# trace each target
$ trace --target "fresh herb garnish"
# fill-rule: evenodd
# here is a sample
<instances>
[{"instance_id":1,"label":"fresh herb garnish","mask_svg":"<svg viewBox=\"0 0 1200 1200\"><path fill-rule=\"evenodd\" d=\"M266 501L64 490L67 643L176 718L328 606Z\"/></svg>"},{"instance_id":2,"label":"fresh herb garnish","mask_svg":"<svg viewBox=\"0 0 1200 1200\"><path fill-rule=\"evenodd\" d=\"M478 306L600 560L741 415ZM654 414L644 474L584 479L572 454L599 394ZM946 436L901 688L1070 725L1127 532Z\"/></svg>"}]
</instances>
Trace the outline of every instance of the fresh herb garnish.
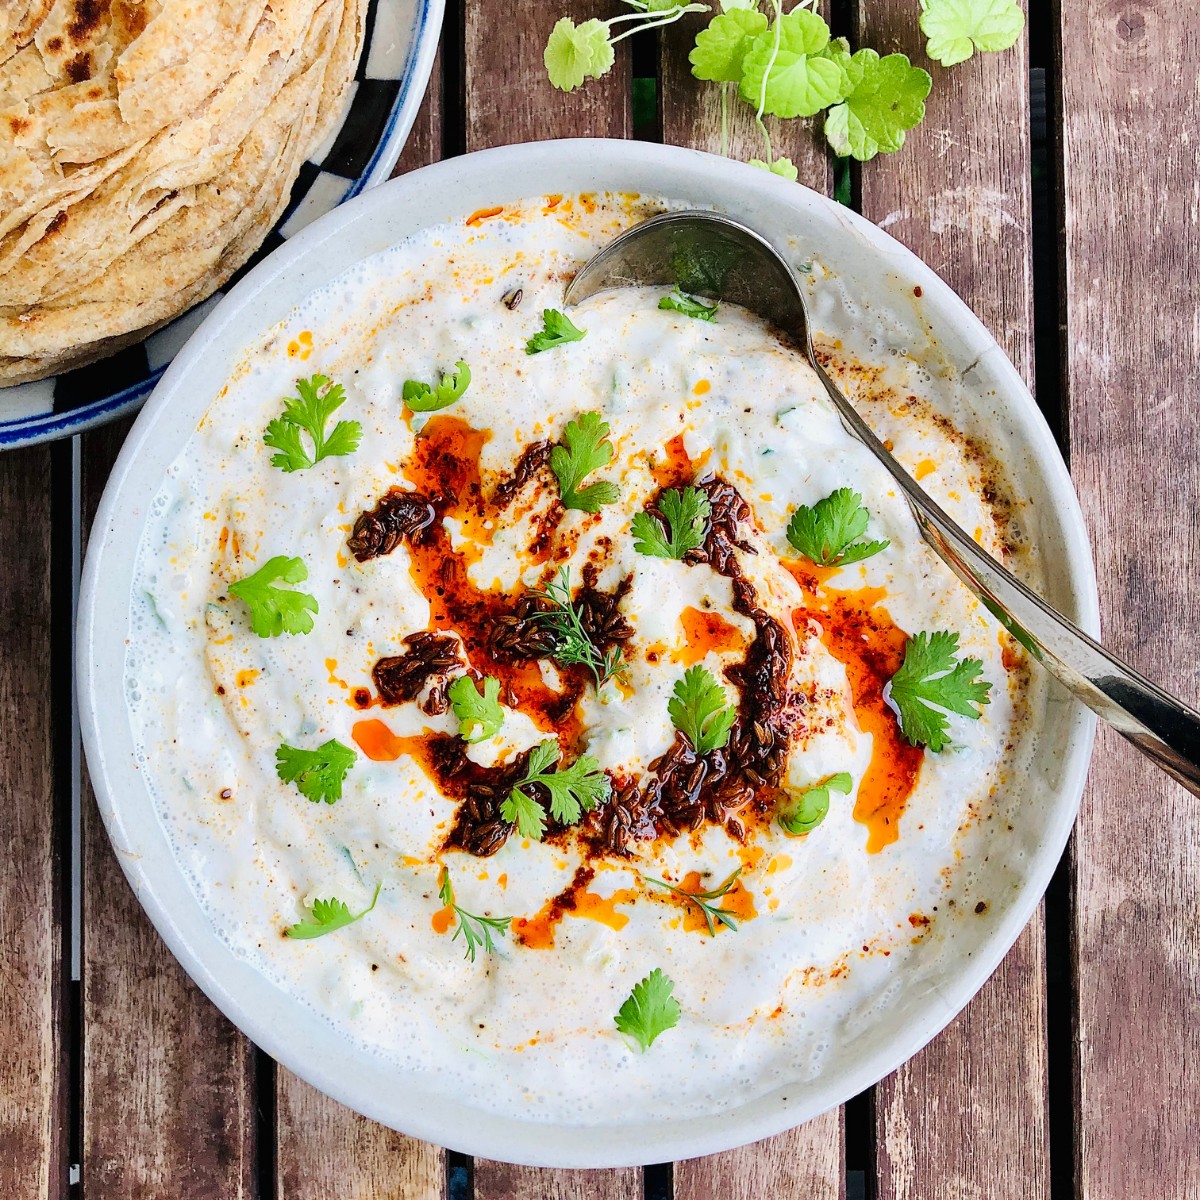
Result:
<instances>
[{"instance_id":1,"label":"fresh herb garnish","mask_svg":"<svg viewBox=\"0 0 1200 1200\"><path fill-rule=\"evenodd\" d=\"M504 720L504 709L499 703L500 683L498 679L488 676L482 679L482 693L469 676L463 675L453 681L447 689L447 695L454 713L460 723L459 736L468 743L476 743L495 736L499 732Z\"/></svg>"},{"instance_id":2,"label":"fresh herb garnish","mask_svg":"<svg viewBox=\"0 0 1200 1200\"><path fill-rule=\"evenodd\" d=\"M467 364L461 360L456 363L454 372L443 374L440 382L434 387L416 380L408 380L403 384L402 397L404 402L413 413L423 413L441 410L454 403L462 397L471 382L471 372Z\"/></svg>"},{"instance_id":3,"label":"fresh herb garnish","mask_svg":"<svg viewBox=\"0 0 1200 1200\"><path fill-rule=\"evenodd\" d=\"M495 951L492 930L502 934L508 931L512 917L499 918L475 915L467 912L456 904L448 869L443 865L439 878L439 897L444 905L452 909L459 923L451 941L457 940L460 935L464 938L466 959L474 963L478 948L482 945L484 951L489 953Z\"/></svg>"},{"instance_id":4,"label":"fresh herb garnish","mask_svg":"<svg viewBox=\"0 0 1200 1200\"><path fill-rule=\"evenodd\" d=\"M736 710L729 702L725 690L706 668L699 664L689 668L676 684L668 708L675 727L687 737L696 753L700 755L725 746L737 715Z\"/></svg>"},{"instance_id":5,"label":"fresh herb garnish","mask_svg":"<svg viewBox=\"0 0 1200 1200\"><path fill-rule=\"evenodd\" d=\"M881 152L896 152L903 146L907 131L920 123L925 116L925 100L933 83L927 71L912 66L905 55L897 53L881 58L873 49L861 49L845 62L851 86L843 100L829 109L825 124L826 136L835 153L842 157L851 156L859 161L868 161Z\"/></svg>"},{"instance_id":6,"label":"fresh herb garnish","mask_svg":"<svg viewBox=\"0 0 1200 1200\"><path fill-rule=\"evenodd\" d=\"M296 384L299 396L286 399L283 414L268 424L263 440L266 445L279 451L271 457L271 464L287 472L310 468L327 456L352 454L358 447L363 431L358 421L339 421L327 435L324 431L327 420L345 401L344 388L322 375L315 375L308 379L297 379ZM301 435L302 431L307 432L312 442L311 455L305 448Z\"/></svg>"},{"instance_id":7,"label":"fresh herb garnish","mask_svg":"<svg viewBox=\"0 0 1200 1200\"><path fill-rule=\"evenodd\" d=\"M932 751L941 751L947 744L948 719L942 709L977 720L982 712L977 706L989 703L990 682L978 679L983 669L982 661L975 658L956 660L959 638L956 632L938 631L931 633L920 632L908 640L902 665L892 678L889 685L890 697L899 712L901 729L910 744L927 746Z\"/></svg>"},{"instance_id":8,"label":"fresh herb garnish","mask_svg":"<svg viewBox=\"0 0 1200 1200\"><path fill-rule=\"evenodd\" d=\"M550 466L558 482L563 508L596 513L603 505L615 502L620 494L617 485L609 481L599 481L582 488L581 483L588 474L607 465L614 455L612 444L608 441L609 427L598 412L590 410L565 426L563 442L551 449Z\"/></svg>"},{"instance_id":9,"label":"fresh herb garnish","mask_svg":"<svg viewBox=\"0 0 1200 1200\"><path fill-rule=\"evenodd\" d=\"M1004 50L1015 44L1025 26L1024 14L1015 0L921 0L920 28L928 39L926 50L929 57L947 68L971 57L975 51L992 52Z\"/></svg>"},{"instance_id":10,"label":"fresh herb garnish","mask_svg":"<svg viewBox=\"0 0 1200 1200\"><path fill-rule=\"evenodd\" d=\"M661 522L645 511L634 515L631 531L635 539L634 548L639 553L654 557L681 559L689 552L700 547L704 542L707 522L711 514L711 504L706 494L698 488L688 486L681 491L670 489L662 493L658 506L666 520L670 537L665 536Z\"/></svg>"},{"instance_id":11,"label":"fresh herb garnish","mask_svg":"<svg viewBox=\"0 0 1200 1200\"><path fill-rule=\"evenodd\" d=\"M558 310L546 308L543 312L543 329L527 340L526 353L532 355L571 342L581 340L587 331L577 328L565 314Z\"/></svg>"},{"instance_id":12,"label":"fresh herb garnish","mask_svg":"<svg viewBox=\"0 0 1200 1200\"><path fill-rule=\"evenodd\" d=\"M722 899L732 888L741 874L740 866L716 888L698 893L689 892L669 883L647 876L643 876L646 882L664 888L688 902L695 904L703 914L710 936L715 936L718 923L735 932L738 928L735 918L736 914L730 910L715 905L711 902Z\"/></svg>"},{"instance_id":13,"label":"fresh herb garnish","mask_svg":"<svg viewBox=\"0 0 1200 1200\"><path fill-rule=\"evenodd\" d=\"M622 649L617 645L604 654L592 641L572 600L569 568L563 566L544 588L533 590L532 594L548 602L552 606L548 611L531 613L531 619L547 627L554 644L550 657L564 665L582 664L590 670L599 689L624 668Z\"/></svg>"},{"instance_id":14,"label":"fresh herb garnish","mask_svg":"<svg viewBox=\"0 0 1200 1200\"><path fill-rule=\"evenodd\" d=\"M812 507L801 505L796 509L787 528L787 539L793 547L816 564L823 566L844 565L865 559L887 548L889 541L856 541L866 530L869 520L868 510L862 506L862 496L848 488L839 488Z\"/></svg>"},{"instance_id":15,"label":"fresh herb garnish","mask_svg":"<svg viewBox=\"0 0 1200 1200\"><path fill-rule=\"evenodd\" d=\"M531 753L525 776L515 785L501 806L501 818L515 825L521 836L540 841L545 832L546 820L544 808L526 789L539 785L548 795L551 815L561 824L572 824L609 796L612 787L607 774L601 771L595 758L584 755L569 767L559 770L555 768L560 756L558 742L552 738L538 744Z\"/></svg>"},{"instance_id":16,"label":"fresh herb garnish","mask_svg":"<svg viewBox=\"0 0 1200 1200\"><path fill-rule=\"evenodd\" d=\"M270 559L256 572L230 584L228 590L231 595L245 603L250 612L253 631L260 637L278 636L282 634L308 634L313 628L312 614L319 610L315 597L302 592L273 586L275 579L287 583L299 583L307 579L308 573L304 562L298 557L276 556Z\"/></svg>"},{"instance_id":17,"label":"fresh herb garnish","mask_svg":"<svg viewBox=\"0 0 1200 1200\"><path fill-rule=\"evenodd\" d=\"M822 823L829 811L831 790L847 795L853 787L853 778L848 772L839 772L800 793L795 799L795 805L778 814L778 822L787 834L797 836L809 833Z\"/></svg>"},{"instance_id":18,"label":"fresh herb garnish","mask_svg":"<svg viewBox=\"0 0 1200 1200\"><path fill-rule=\"evenodd\" d=\"M673 311L689 317L709 322L714 322L720 302L714 302L711 306L694 297L684 294L677 286L671 294L663 297L659 300L658 309Z\"/></svg>"},{"instance_id":19,"label":"fresh herb garnish","mask_svg":"<svg viewBox=\"0 0 1200 1200\"><path fill-rule=\"evenodd\" d=\"M359 913L352 913L345 902L334 897L314 900L308 917L284 930L285 936L298 940L313 939L342 928L359 920L374 908L381 890L381 881L376 888L370 904Z\"/></svg>"},{"instance_id":20,"label":"fresh herb garnish","mask_svg":"<svg viewBox=\"0 0 1200 1200\"><path fill-rule=\"evenodd\" d=\"M276 751L276 769L278 777L285 783L295 783L300 794L313 802L335 803L341 798L343 782L357 758L356 752L336 739L331 739L315 750L300 749L283 742Z\"/></svg>"},{"instance_id":21,"label":"fresh herb garnish","mask_svg":"<svg viewBox=\"0 0 1200 1200\"><path fill-rule=\"evenodd\" d=\"M681 1014L680 1006L673 996L674 983L660 968L656 968L633 987L630 995L621 1006L615 1018L618 1031L633 1037L640 1045L643 1051L647 1050L659 1035L677 1025Z\"/></svg>"}]
</instances>

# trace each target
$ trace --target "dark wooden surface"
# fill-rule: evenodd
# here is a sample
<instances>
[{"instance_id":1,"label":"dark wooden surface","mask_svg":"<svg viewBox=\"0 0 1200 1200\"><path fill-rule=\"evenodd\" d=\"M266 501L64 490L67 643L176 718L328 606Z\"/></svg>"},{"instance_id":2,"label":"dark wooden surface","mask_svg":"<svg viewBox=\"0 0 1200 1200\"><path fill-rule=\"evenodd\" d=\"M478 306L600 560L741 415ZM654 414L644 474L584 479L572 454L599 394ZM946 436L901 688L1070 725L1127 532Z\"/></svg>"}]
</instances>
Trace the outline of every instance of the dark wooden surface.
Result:
<instances>
[{"instance_id":1,"label":"dark wooden surface","mask_svg":"<svg viewBox=\"0 0 1200 1200\"><path fill-rule=\"evenodd\" d=\"M70 519L78 506L82 540L125 427L112 427L69 444L0 455L0 812L0 997L0 1200L450 1200L855 1200L1124 1200L1200 1196L1200 843L1194 800L1103 734L1064 878L991 981L942 1036L868 1094L802 1128L739 1151L643 1170L552 1172L467 1160L377 1126L324 1097L257 1052L189 982L146 921L119 868L83 776L81 816L71 815L78 765L70 701L70 593L79 554ZM1032 36L1017 49L934 74L928 117L903 151L842 175L855 205L924 258L968 300L1031 383L1063 439L1094 542L1108 640L1191 701L1200 700L1200 657L1190 633L1200 612L1200 441L1196 429L1200 342L1195 262L1200 251L1198 4L1159 0L1063 0L1031 14ZM687 22L621 47L613 73L569 98L546 85L540 52L554 19L616 13L617 0L450 0L441 58L399 171L468 149L562 135L640 136L720 150L720 93L689 76ZM830 14L836 31L883 51L902 49L924 65L914 0L838 0ZM775 154L790 155L808 186L830 193L836 174L818 139L796 124L771 126ZM1048 162L1031 161L1030 63L1049 81ZM731 106L730 152L760 157L763 143L742 107ZM657 113L634 128L633 75L657 78ZM1046 168L1040 244L1035 243L1030 181Z\"/></svg>"}]
</instances>

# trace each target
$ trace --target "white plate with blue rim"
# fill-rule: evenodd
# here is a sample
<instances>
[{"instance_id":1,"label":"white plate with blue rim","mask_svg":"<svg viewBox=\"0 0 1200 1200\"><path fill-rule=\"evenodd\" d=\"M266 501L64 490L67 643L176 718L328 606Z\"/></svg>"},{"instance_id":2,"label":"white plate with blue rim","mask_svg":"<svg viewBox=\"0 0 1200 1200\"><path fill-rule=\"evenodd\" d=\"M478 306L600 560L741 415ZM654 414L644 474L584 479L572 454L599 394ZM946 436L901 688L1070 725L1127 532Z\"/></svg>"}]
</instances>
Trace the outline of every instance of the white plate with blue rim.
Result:
<instances>
[{"instance_id":1,"label":"white plate with blue rim","mask_svg":"<svg viewBox=\"0 0 1200 1200\"><path fill-rule=\"evenodd\" d=\"M97 362L47 379L0 388L0 450L58 439L81 432L136 409L146 399L177 352L229 290L269 254L322 215L388 178L409 135L430 75L442 23L445 0L369 0L364 42L342 121L302 165L284 214L252 257L215 294L141 342Z\"/></svg>"}]
</instances>

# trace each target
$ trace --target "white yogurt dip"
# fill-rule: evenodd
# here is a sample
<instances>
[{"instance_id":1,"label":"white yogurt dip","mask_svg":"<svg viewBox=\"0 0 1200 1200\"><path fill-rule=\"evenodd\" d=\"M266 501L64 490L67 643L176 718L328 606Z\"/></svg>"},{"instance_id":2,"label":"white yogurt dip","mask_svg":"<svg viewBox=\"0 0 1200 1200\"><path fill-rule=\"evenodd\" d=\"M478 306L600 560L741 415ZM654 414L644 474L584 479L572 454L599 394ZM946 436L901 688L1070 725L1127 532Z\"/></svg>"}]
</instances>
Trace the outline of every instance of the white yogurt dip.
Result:
<instances>
[{"instance_id":1,"label":"white yogurt dip","mask_svg":"<svg viewBox=\"0 0 1200 1200\"><path fill-rule=\"evenodd\" d=\"M633 197L567 197L513 205L433 230L358 265L252 344L167 475L142 538L127 665L127 696L146 778L180 863L222 937L288 994L323 1013L350 1037L483 1109L581 1125L716 1113L795 1080L816 1079L831 1048L871 1022L905 975L929 969L939 923L975 919L972 866L1023 743L1025 669L992 619L928 549L885 471L843 429L810 369L749 315L722 307L712 323L658 307L662 291L611 291L569 313L584 337L531 356L525 351L547 308L561 308L563 280L612 235L661 206ZM715 801L691 827L643 800L676 737L668 702L688 667L703 666L745 718L750 703L737 671L769 622L787 641L778 776L728 811ZM875 427L929 491L995 554L1017 555L1009 511L997 501L998 470L936 413L939 383L902 358L864 367L825 347ZM471 853L479 824L435 765L452 753L470 778L497 780L532 747L557 736L564 768L584 754L606 773L610 797L581 822L538 841L505 828L494 854ZM624 670L602 686L552 655L497 666L492 638L529 589L545 585L565 565L574 585L615 600ZM977 719L949 716L949 747L937 753L908 745L878 690L900 663L907 634L951 630L993 687ZM731 569L638 553L630 524L661 492L717 479L747 504ZM412 700L384 703L378 663L411 652L405 637L431 629L459 642L457 666L503 679L504 721L497 736L465 746L435 674ZM262 435L301 379L321 374L346 390L335 417L362 425L358 449L289 473L275 467ZM555 473L539 458L522 483L513 476L522 455L589 411L606 421L613 457L585 480L615 483L620 497L595 513L561 508ZM858 492L882 551L845 567L817 569L787 542L789 517L843 487ZM302 559L308 578L293 585L317 601L311 633L260 638L231 586L277 555ZM393 489L434 491L446 486L433 527L361 562L351 550L357 524ZM280 745L313 749L335 739L356 754L336 803L312 802L275 770ZM681 1018L643 1052L613 1020L636 983L658 967L672 980ZM789 837L777 819L807 789L845 771L853 783L809 834ZM463 911L513 921L471 962L438 890L444 868ZM472 375L464 395L438 414L411 414L401 399L406 379L436 383L462 361ZM283 935L325 898L363 912L362 919L309 941ZM732 917L711 936L698 905L648 880L696 892L720 885L741 872L716 906ZM623 836L616 808L642 794L642 836ZM734 598L748 584L759 616Z\"/></svg>"}]
</instances>

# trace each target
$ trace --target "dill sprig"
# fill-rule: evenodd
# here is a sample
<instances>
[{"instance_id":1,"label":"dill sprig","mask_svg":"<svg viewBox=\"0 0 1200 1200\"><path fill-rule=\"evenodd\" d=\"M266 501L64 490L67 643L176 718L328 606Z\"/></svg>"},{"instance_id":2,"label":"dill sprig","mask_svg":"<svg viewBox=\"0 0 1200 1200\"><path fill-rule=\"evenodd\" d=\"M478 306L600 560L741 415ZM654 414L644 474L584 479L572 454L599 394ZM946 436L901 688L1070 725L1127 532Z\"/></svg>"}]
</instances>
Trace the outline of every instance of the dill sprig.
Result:
<instances>
[{"instance_id":1,"label":"dill sprig","mask_svg":"<svg viewBox=\"0 0 1200 1200\"><path fill-rule=\"evenodd\" d=\"M550 656L563 665L581 664L591 670L598 689L624 669L624 662L621 647L614 647L605 654L593 643L583 625L577 607L573 604L569 567L560 567L554 579L541 588L533 589L533 594L552 605L548 610L531 614L531 619L544 623L555 643Z\"/></svg>"},{"instance_id":2,"label":"dill sprig","mask_svg":"<svg viewBox=\"0 0 1200 1200\"><path fill-rule=\"evenodd\" d=\"M698 907L704 916L710 936L715 936L717 922L733 931L738 929L734 914L731 910L716 906L710 902L722 899L730 890L739 877L743 868L739 867L716 888L703 892L695 893L684 890L667 882L643 875L642 877L646 882L663 888Z\"/></svg>"}]
</instances>

